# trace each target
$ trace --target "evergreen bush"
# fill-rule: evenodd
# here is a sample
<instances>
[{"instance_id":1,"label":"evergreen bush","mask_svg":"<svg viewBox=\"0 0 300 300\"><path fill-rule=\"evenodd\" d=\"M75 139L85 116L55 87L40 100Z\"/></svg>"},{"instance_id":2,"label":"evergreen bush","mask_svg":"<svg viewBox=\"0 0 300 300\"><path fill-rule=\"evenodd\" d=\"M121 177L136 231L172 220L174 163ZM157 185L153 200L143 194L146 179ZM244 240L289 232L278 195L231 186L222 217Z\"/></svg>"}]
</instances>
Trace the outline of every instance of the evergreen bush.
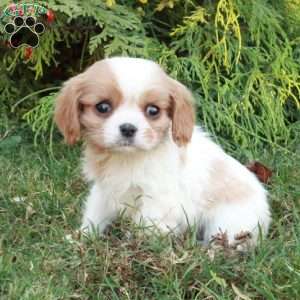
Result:
<instances>
[{"instance_id":1,"label":"evergreen bush","mask_svg":"<svg viewBox=\"0 0 300 300\"><path fill-rule=\"evenodd\" d=\"M10 48L8 44L9 35L5 33L4 26L14 18L2 14L0 30L2 34L0 68L0 87L1 115L5 117L23 119L31 126L36 138L50 134L52 139L53 128L52 119L53 103L58 90L64 80L83 71L87 66L102 58L115 55L123 55L147 58L157 61L170 74L188 86L194 93L198 110L198 119L213 134L245 148L257 149L267 145L272 149L287 146L290 141L296 138L300 128L299 122L300 110L300 0L232 0L200 1L164 0L154 1L140 0L108 1L92 0L81 1L77 0L51 0L46 2L38 1L33 2L45 7L47 12L52 13L52 19L45 13L36 17L45 24L46 30L40 37L39 45L30 52L26 46L15 49ZM6 8L12 2L0 0L1 8Z\"/></svg>"}]
</instances>

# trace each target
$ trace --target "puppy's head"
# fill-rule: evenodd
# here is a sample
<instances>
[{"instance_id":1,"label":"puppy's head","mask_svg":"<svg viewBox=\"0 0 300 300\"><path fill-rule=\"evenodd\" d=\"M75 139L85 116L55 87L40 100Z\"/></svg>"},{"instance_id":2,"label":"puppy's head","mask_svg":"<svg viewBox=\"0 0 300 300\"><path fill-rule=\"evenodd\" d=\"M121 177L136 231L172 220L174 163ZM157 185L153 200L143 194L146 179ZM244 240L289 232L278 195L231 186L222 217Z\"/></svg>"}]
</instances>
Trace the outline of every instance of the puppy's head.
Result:
<instances>
[{"instance_id":1,"label":"puppy's head","mask_svg":"<svg viewBox=\"0 0 300 300\"><path fill-rule=\"evenodd\" d=\"M100 150L119 151L149 150L157 146L166 139L171 130L174 142L180 146L185 145L191 138L194 122L194 111L192 105L192 96L185 86L167 76L159 66L153 62L141 59L131 58L109 58L96 63L89 68L83 73L72 78L66 82L57 99L55 113L55 120L60 130L69 144L73 144L83 136L87 142L92 144Z\"/></svg>"}]
</instances>

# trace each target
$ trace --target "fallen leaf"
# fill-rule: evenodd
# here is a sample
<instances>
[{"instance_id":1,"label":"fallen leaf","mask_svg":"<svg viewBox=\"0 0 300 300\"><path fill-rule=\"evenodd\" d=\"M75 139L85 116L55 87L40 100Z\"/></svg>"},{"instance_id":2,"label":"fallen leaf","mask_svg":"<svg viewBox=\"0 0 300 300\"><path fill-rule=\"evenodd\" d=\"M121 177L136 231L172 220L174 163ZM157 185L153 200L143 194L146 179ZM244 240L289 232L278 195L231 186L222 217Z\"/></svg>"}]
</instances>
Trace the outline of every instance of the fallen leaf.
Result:
<instances>
[{"instance_id":1,"label":"fallen leaf","mask_svg":"<svg viewBox=\"0 0 300 300\"><path fill-rule=\"evenodd\" d=\"M254 173L261 182L266 184L270 182L269 181L272 175L272 171L267 167L261 163L257 161L254 161L247 164L246 165L246 166L250 171Z\"/></svg>"}]
</instances>

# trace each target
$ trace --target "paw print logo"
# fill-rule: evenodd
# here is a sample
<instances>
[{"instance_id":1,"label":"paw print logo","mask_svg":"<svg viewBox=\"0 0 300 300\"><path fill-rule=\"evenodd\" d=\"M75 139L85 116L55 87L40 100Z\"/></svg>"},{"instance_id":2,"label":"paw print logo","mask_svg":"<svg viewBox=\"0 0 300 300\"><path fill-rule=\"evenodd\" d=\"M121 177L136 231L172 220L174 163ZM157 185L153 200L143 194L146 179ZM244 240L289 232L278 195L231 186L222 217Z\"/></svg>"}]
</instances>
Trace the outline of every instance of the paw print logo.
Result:
<instances>
[{"instance_id":1,"label":"paw print logo","mask_svg":"<svg viewBox=\"0 0 300 300\"><path fill-rule=\"evenodd\" d=\"M14 18L13 22L5 25L4 29L6 33L10 34L10 43L13 48L18 48L23 45L29 46L33 48L37 47L39 43L39 36L45 31L45 27L42 23L36 22L35 18L31 16L25 17L18 16Z\"/></svg>"}]
</instances>

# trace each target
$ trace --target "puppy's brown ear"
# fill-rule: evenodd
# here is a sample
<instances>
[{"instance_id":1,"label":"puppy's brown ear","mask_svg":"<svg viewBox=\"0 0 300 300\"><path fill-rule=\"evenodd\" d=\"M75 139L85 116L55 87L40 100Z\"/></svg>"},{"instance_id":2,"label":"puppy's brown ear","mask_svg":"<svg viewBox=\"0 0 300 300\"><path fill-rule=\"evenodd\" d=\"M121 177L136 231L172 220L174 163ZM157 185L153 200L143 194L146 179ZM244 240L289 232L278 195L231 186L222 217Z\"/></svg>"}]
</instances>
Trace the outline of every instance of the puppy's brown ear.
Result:
<instances>
[{"instance_id":1,"label":"puppy's brown ear","mask_svg":"<svg viewBox=\"0 0 300 300\"><path fill-rule=\"evenodd\" d=\"M193 104L193 97L189 90L182 84L177 81L172 79L171 105L172 130L172 134L174 142L179 146L183 146L187 144L191 139L195 122L195 116Z\"/></svg>"},{"instance_id":2,"label":"puppy's brown ear","mask_svg":"<svg viewBox=\"0 0 300 300\"><path fill-rule=\"evenodd\" d=\"M80 120L79 122L80 106L79 101L82 82L82 77L83 76L79 75L68 80L64 85L57 98L55 108L54 119L59 129L64 136L65 140L68 144L74 144L79 140L80 136Z\"/></svg>"}]
</instances>

